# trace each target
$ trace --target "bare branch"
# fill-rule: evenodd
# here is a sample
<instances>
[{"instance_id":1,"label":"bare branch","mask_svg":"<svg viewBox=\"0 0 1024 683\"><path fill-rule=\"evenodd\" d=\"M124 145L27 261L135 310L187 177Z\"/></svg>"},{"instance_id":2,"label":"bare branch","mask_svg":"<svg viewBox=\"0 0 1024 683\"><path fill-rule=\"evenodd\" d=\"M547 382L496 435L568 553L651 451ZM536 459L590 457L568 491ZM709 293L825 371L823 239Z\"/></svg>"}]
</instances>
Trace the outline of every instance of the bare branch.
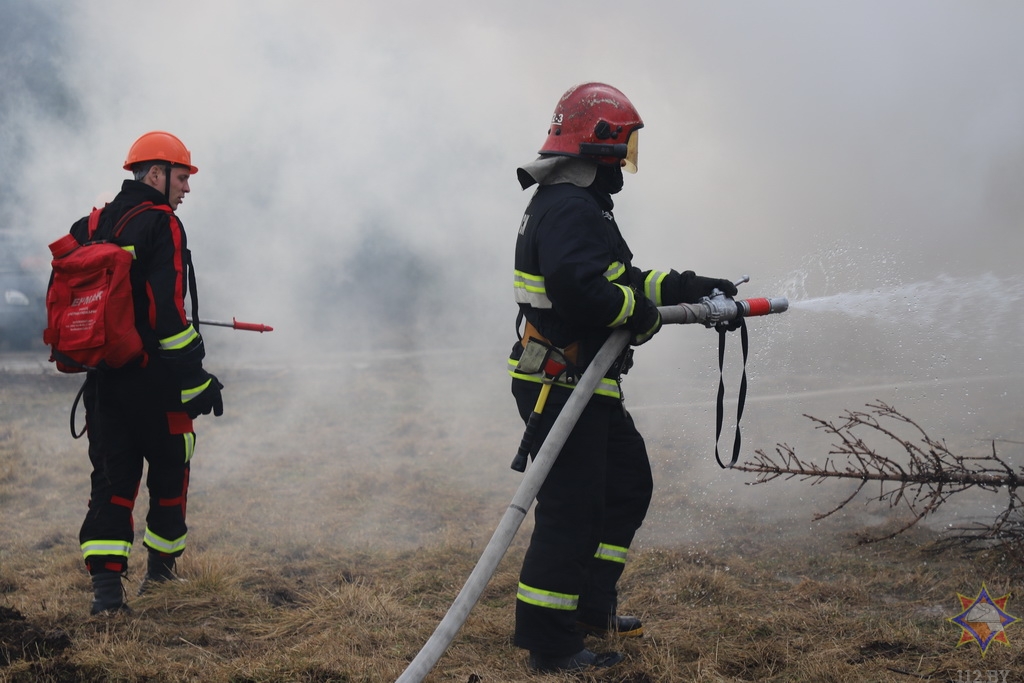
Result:
<instances>
[{"instance_id":1,"label":"bare branch","mask_svg":"<svg viewBox=\"0 0 1024 683\"><path fill-rule=\"evenodd\" d=\"M902 507L911 513L910 519L897 530L880 537L863 537L862 544L893 538L937 511L951 496L974 487L991 492L1005 491L1007 495L1006 509L990 524L974 524L953 528L953 539L968 542L995 542L1024 549L1024 502L1016 492L1024 483L1024 468L1016 469L998 455L993 438L991 454L983 456L962 456L951 453L945 441L933 440L920 425L888 404L879 401L866 405L867 411L848 411L834 422L807 415L816 427L835 438L823 465L801 459L788 444L777 444L773 455L758 449L753 459L732 468L756 474L755 485L779 479L799 478L814 485L833 478L861 480L850 495L826 512L816 514L813 519L820 520L841 510L859 495L869 482L879 481L879 492L871 500L887 503L890 508ZM901 450L902 458L887 457L866 442L861 433L880 436Z\"/></svg>"}]
</instances>

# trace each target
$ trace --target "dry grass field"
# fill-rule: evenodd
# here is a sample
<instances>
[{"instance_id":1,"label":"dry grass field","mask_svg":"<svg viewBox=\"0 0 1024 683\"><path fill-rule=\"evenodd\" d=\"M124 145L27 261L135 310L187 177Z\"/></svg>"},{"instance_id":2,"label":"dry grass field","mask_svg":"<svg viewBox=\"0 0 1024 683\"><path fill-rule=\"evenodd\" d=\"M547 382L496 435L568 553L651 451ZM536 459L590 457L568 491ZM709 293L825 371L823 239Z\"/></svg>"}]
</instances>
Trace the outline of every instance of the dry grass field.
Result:
<instances>
[{"instance_id":1,"label":"dry grass field","mask_svg":"<svg viewBox=\"0 0 1024 683\"><path fill-rule=\"evenodd\" d=\"M77 533L88 497L86 443L68 434L68 414L80 380L44 369L0 374L0 681L393 682L426 642L473 567L520 481L507 467L521 434L500 369L483 384L436 360L398 356L385 362L347 361L341 369L233 369L218 373L225 384L226 416L201 419L189 501L189 546L179 566L183 579L136 598L144 554L137 540L128 582L132 614L89 617L90 585L78 550ZM1024 626L1013 624L983 655L975 642L957 646L962 630L948 619L961 612L958 594L974 597L984 585L993 597L1009 595L1006 612L1023 616L1021 561L996 550L973 553L931 550L936 531L921 527L885 543L858 547L853 538L867 526L893 523L877 508L871 518L844 514L815 523L811 516L843 497L840 488L821 493L805 484L747 487L748 479L687 466L676 439L696 440L691 429L670 437L651 411L639 414L656 472L655 502L622 581L622 611L643 616L647 633L641 640L592 642L594 649L619 648L627 655L622 665L577 680L635 683L698 681L913 681L1024 680ZM487 682L561 680L528 673L525 654L510 645L517 571L529 533L529 517L481 600L427 681ZM136 510L138 530L146 509L144 493ZM772 511L755 501L772 499Z\"/></svg>"}]
</instances>

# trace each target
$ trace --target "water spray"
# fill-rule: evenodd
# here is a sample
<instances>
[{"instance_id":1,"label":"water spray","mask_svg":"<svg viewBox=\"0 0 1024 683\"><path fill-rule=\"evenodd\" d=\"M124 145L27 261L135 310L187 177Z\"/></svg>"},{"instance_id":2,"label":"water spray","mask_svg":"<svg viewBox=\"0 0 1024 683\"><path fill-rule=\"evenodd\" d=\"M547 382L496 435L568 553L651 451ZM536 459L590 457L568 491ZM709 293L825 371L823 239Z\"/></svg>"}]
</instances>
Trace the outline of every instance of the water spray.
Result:
<instances>
[{"instance_id":1,"label":"water spray","mask_svg":"<svg viewBox=\"0 0 1024 683\"><path fill-rule=\"evenodd\" d=\"M604 375L626 347L630 337L629 331L618 329L610 335L577 383L551 428L473 571L433 634L395 683L420 683L448 648L479 598L500 563L569 435ZM722 340L731 322L745 318L783 312L789 308L787 298L732 300L716 289L698 303L659 307L663 323L676 324L698 323L719 329ZM750 281L748 276L743 276L735 285Z\"/></svg>"}]
</instances>

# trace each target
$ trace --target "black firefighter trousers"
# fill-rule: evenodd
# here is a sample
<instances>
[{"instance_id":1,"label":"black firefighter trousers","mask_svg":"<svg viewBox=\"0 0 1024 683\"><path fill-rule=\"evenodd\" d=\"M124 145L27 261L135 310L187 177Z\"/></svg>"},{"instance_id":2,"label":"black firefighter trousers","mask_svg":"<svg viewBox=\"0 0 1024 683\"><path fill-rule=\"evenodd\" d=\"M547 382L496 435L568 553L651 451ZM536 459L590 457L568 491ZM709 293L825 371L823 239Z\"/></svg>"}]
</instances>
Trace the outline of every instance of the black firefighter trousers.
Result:
<instances>
[{"instance_id":1,"label":"black firefighter trousers","mask_svg":"<svg viewBox=\"0 0 1024 683\"><path fill-rule=\"evenodd\" d=\"M522 565L516 611L515 645L546 656L567 656L583 650L583 634L575 628L577 620L602 627L616 613L617 597L616 584L624 569L625 553L646 516L653 489L651 469L644 441L620 400L595 396L590 399L539 491L535 511L535 527ZM549 394L531 456L535 456L571 392L555 385ZM533 411L540 388L539 383L513 379L511 388L524 422ZM540 601L532 601L530 595L541 595ZM579 596L575 611L571 602ZM555 596L546 605L547 596ZM561 598L565 603L553 606Z\"/></svg>"},{"instance_id":2,"label":"black firefighter trousers","mask_svg":"<svg viewBox=\"0 0 1024 683\"><path fill-rule=\"evenodd\" d=\"M183 550L187 528L185 521L191 457L196 443L191 419L180 410L179 387L163 368L151 367L89 372L83 395L92 469L89 508L79 533L86 566L92 574L105 571L125 572L134 537L133 510L143 474L144 462L148 462L147 486L149 498L144 545L151 550L169 556L179 556Z\"/></svg>"}]
</instances>

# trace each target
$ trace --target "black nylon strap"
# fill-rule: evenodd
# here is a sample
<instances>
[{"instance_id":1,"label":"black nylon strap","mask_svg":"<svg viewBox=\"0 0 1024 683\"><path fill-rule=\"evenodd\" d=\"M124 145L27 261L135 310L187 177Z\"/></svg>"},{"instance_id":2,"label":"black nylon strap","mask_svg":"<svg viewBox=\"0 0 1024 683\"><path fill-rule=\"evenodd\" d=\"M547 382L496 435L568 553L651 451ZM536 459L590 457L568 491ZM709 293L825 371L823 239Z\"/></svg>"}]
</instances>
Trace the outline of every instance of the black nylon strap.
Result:
<instances>
[{"instance_id":1,"label":"black nylon strap","mask_svg":"<svg viewBox=\"0 0 1024 683\"><path fill-rule=\"evenodd\" d=\"M74 439L77 439L84 435L87 429L87 423L80 432L76 432L75 425L75 420L77 407L83 396L85 385L85 381L84 380L74 400L70 415L70 428L71 434Z\"/></svg>"},{"instance_id":2,"label":"black nylon strap","mask_svg":"<svg viewBox=\"0 0 1024 683\"><path fill-rule=\"evenodd\" d=\"M198 293L195 274L191 256L191 251L188 250L185 259L188 272L188 285L192 306L192 320L194 331L199 332L200 325L199 310Z\"/></svg>"},{"instance_id":3,"label":"black nylon strap","mask_svg":"<svg viewBox=\"0 0 1024 683\"><path fill-rule=\"evenodd\" d=\"M118 221L114 226L111 232L110 240L118 238L126 225L131 219L155 206L151 201L146 201L129 209ZM105 241L104 239L96 237L95 233L90 232L87 237L87 241ZM99 232L98 225L96 232Z\"/></svg>"},{"instance_id":4,"label":"black nylon strap","mask_svg":"<svg viewBox=\"0 0 1024 683\"><path fill-rule=\"evenodd\" d=\"M748 354L748 335L744 318L740 317L738 327L741 333L741 340L743 367L738 400L735 439L731 459L728 466L722 463L718 445L722 429L724 410L724 379L723 374L725 343L727 327L723 325L718 325L719 337L719 358L720 380L717 397L716 418L715 458L721 468L731 468L737 463L741 445L740 421L743 413L747 389L746 367Z\"/></svg>"}]
</instances>

